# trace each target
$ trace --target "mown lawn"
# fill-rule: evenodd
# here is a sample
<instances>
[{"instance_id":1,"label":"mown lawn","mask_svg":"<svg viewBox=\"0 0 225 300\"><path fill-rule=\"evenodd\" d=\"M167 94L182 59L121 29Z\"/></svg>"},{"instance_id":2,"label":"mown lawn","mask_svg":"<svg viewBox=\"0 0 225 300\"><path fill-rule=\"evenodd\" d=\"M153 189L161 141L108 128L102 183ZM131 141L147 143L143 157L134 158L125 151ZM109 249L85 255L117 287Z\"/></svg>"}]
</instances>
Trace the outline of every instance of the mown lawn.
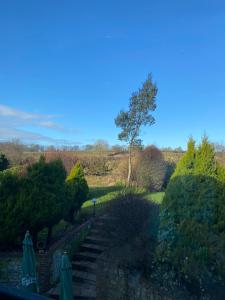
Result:
<instances>
[{"instance_id":1,"label":"mown lawn","mask_svg":"<svg viewBox=\"0 0 225 300\"><path fill-rule=\"evenodd\" d=\"M108 187L90 187L89 199L82 205L81 211L81 215L84 216L88 216L93 214L94 210L92 199L94 198L98 201L96 201L95 209L96 215L103 213L110 201L112 201L118 194L123 188L124 187L118 186L110 186Z\"/></svg>"},{"instance_id":2,"label":"mown lawn","mask_svg":"<svg viewBox=\"0 0 225 300\"><path fill-rule=\"evenodd\" d=\"M103 213L110 201L112 201L118 194L118 193L124 189L124 187L120 186L111 186L109 187L91 187L90 189L89 200L86 201L83 205L81 211L81 215L84 216L88 216L93 214L94 210L92 199L95 198L97 199L95 210L96 215ZM164 192L150 193L148 193L142 190L136 190L136 191L143 194L143 195L147 200L152 201L160 205L164 196Z\"/></svg>"},{"instance_id":3,"label":"mown lawn","mask_svg":"<svg viewBox=\"0 0 225 300\"><path fill-rule=\"evenodd\" d=\"M145 196L146 199L154 202L158 204L162 204L161 203L165 194L164 192L156 192L152 193L147 193Z\"/></svg>"}]
</instances>

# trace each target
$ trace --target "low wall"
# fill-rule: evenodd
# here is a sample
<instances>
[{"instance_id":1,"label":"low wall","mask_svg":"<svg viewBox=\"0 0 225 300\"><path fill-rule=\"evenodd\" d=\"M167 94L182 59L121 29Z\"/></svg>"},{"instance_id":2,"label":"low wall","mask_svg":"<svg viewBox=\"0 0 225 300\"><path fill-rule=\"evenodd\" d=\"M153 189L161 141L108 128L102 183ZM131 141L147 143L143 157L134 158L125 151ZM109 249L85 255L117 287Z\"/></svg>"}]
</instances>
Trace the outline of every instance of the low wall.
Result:
<instances>
[{"instance_id":1,"label":"low wall","mask_svg":"<svg viewBox=\"0 0 225 300\"><path fill-rule=\"evenodd\" d=\"M10 285L15 287L19 287L21 283L22 271L22 252L0 252L0 283L6 283Z\"/></svg>"},{"instance_id":2,"label":"low wall","mask_svg":"<svg viewBox=\"0 0 225 300\"><path fill-rule=\"evenodd\" d=\"M79 234L85 229L91 227L94 220L94 217L83 224L76 228L74 228L68 232L59 240L55 243L46 251L38 254L38 275L39 273L38 279L39 283L40 293L43 293L47 291L54 282L57 277L54 273L53 275L53 270L60 269L58 268L60 256L59 254L60 250L62 254L64 250L68 250L70 245L78 238L79 238ZM56 262L54 266L53 264L54 260Z\"/></svg>"}]
</instances>

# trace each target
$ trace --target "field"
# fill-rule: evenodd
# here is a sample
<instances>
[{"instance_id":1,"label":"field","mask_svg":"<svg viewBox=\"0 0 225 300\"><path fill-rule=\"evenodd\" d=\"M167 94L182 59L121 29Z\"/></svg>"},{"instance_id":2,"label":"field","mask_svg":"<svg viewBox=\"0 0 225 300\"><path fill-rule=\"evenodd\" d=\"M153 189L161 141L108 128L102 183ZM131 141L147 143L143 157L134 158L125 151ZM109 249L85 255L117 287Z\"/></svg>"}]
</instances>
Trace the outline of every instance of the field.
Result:
<instances>
[{"instance_id":1,"label":"field","mask_svg":"<svg viewBox=\"0 0 225 300\"><path fill-rule=\"evenodd\" d=\"M126 150L122 151L105 150L91 151L84 150L80 151L56 150L37 151L30 151L19 144L14 144L0 143L0 152L5 153L9 160L11 166L24 166L24 169L27 165L31 164L39 159L40 155L44 154L47 160L58 158L58 157L62 159L67 172L69 172L71 168L77 161L81 162L84 168L86 178L89 186L97 187L114 186L121 180L121 164L123 161L125 166L128 154ZM176 164L181 158L185 152L170 150L172 151L162 151L162 154L165 161ZM216 155L217 160L225 166L225 152L218 152Z\"/></svg>"}]
</instances>

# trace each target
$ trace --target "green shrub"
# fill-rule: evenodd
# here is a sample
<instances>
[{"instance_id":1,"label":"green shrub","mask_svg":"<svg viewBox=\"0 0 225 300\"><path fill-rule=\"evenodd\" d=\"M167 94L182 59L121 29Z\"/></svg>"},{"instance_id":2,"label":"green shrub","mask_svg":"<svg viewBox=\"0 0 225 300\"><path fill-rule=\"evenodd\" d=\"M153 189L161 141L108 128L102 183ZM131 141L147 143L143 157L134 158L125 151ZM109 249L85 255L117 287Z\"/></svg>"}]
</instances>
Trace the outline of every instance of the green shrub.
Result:
<instances>
[{"instance_id":1,"label":"green shrub","mask_svg":"<svg viewBox=\"0 0 225 300\"><path fill-rule=\"evenodd\" d=\"M174 174L166 190L160 214L160 224L158 252L158 257L162 263L170 265L190 286L194 286L199 295L206 289L210 293L210 289L219 288L225 278L225 257L224 253L225 245L225 169L216 162L213 147L205 137L200 146L196 150L193 139L189 140L188 149L186 153L178 164Z\"/></svg>"},{"instance_id":2,"label":"green shrub","mask_svg":"<svg viewBox=\"0 0 225 300\"><path fill-rule=\"evenodd\" d=\"M1 176L1 175L8 174L17 175L19 177L24 176L26 173L26 167L24 166L13 166L15 167L11 167L2 171L1 173L0 171L0 178Z\"/></svg>"},{"instance_id":3,"label":"green shrub","mask_svg":"<svg viewBox=\"0 0 225 300\"><path fill-rule=\"evenodd\" d=\"M14 246L20 242L26 230L29 229L34 237L34 243L36 242L38 232L45 227L49 227L49 239L51 234L51 227L58 222L63 216L63 210L65 206L65 199L66 193L65 184L66 172L60 160L57 160L47 163L42 156L39 161L28 168L26 174L22 176L16 172L11 172L11 169L1 172L0 181L0 209L1 213L0 218L0 228L1 226L0 237L1 247L8 246Z\"/></svg>"},{"instance_id":4,"label":"green shrub","mask_svg":"<svg viewBox=\"0 0 225 300\"><path fill-rule=\"evenodd\" d=\"M74 166L71 170L71 171L66 180L67 192L67 198L65 216L65 220L66 220L72 223L74 222L74 214L78 212L82 205L87 199L87 198L89 191L88 185L86 179L85 180L83 169L80 163L79 162L74 165Z\"/></svg>"},{"instance_id":5,"label":"green shrub","mask_svg":"<svg viewBox=\"0 0 225 300\"><path fill-rule=\"evenodd\" d=\"M20 192L18 196L18 204L17 204L19 213L23 216L23 220L26 227L29 228L34 237L35 241L39 231L45 227L48 227L51 235L51 230L52 226L58 223L62 217L62 212L65 206L66 194L65 184L66 172L61 160L57 160L46 162L44 157L41 157L39 161L28 167L26 176L22 179Z\"/></svg>"},{"instance_id":6,"label":"green shrub","mask_svg":"<svg viewBox=\"0 0 225 300\"><path fill-rule=\"evenodd\" d=\"M182 159L178 162L174 173L173 172L173 177L175 177L179 175L186 175L193 172L193 171L195 167L196 156L195 141L191 138L190 138L187 146L187 150L185 154L183 155Z\"/></svg>"},{"instance_id":7,"label":"green shrub","mask_svg":"<svg viewBox=\"0 0 225 300\"><path fill-rule=\"evenodd\" d=\"M0 156L0 171L6 170L9 166L9 161L4 154L1 153Z\"/></svg>"},{"instance_id":8,"label":"green shrub","mask_svg":"<svg viewBox=\"0 0 225 300\"><path fill-rule=\"evenodd\" d=\"M17 197L20 190L20 182L19 178L15 175L8 172L1 172L0 181L0 229L1 227L0 234L0 244L1 248L6 248L17 243L21 225L22 220L20 215L17 214Z\"/></svg>"}]
</instances>

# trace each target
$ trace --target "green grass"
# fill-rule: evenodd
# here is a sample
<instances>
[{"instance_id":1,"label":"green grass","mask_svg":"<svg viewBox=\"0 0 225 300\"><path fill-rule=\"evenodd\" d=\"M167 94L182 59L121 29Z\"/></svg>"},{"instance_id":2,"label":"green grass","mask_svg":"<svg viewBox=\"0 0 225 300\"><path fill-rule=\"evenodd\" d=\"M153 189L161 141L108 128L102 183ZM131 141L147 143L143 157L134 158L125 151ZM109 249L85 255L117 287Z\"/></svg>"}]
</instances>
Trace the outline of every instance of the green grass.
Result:
<instances>
[{"instance_id":1,"label":"green grass","mask_svg":"<svg viewBox=\"0 0 225 300\"><path fill-rule=\"evenodd\" d=\"M96 215L98 215L102 214L107 207L107 206L118 194L118 193L124 189L124 187L120 186L112 186L108 187L91 187L90 189L89 200L86 201L83 205L81 209L81 217L85 216L87 217L93 214L93 206L92 199L95 198L97 200L95 209ZM142 194L147 200L152 201L155 203L159 204L161 203L164 196L164 192L150 193L147 192L141 189L136 189L135 191Z\"/></svg>"},{"instance_id":2,"label":"green grass","mask_svg":"<svg viewBox=\"0 0 225 300\"><path fill-rule=\"evenodd\" d=\"M118 186L111 186L109 187L92 187L90 188L89 199L82 206L81 211L81 215L84 216L88 216L93 214L93 204L92 199L95 198L97 200L95 208L96 215L102 214L109 203L109 202L113 200L123 188L124 187Z\"/></svg>"},{"instance_id":3,"label":"green grass","mask_svg":"<svg viewBox=\"0 0 225 300\"><path fill-rule=\"evenodd\" d=\"M156 192L152 193L148 193L145 195L145 199L152 201L158 204L162 204L161 203L165 194L164 192Z\"/></svg>"}]
</instances>

